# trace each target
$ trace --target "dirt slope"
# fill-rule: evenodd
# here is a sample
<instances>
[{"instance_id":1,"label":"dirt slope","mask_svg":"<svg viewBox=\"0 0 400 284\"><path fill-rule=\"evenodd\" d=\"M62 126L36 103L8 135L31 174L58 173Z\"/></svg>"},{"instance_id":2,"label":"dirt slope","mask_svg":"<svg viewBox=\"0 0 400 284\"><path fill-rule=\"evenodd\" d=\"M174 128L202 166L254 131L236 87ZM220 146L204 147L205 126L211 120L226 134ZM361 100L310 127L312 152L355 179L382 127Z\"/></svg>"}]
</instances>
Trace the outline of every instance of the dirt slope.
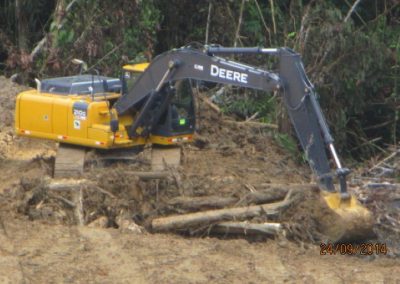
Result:
<instances>
[{"instance_id":1,"label":"dirt slope","mask_svg":"<svg viewBox=\"0 0 400 284\"><path fill-rule=\"evenodd\" d=\"M202 239L184 238L173 235L157 235L121 233L117 230L70 226L52 226L24 221L7 220L3 222L8 238L4 236L4 230L0 232L1 243L0 258L3 263L0 267L1 283L279 283L283 282L294 283L398 283L400 276L399 260L384 258L338 256L321 256L317 247L305 249L288 242L269 241L261 243L249 243L244 240L220 240L209 238Z\"/></svg>"},{"instance_id":2,"label":"dirt slope","mask_svg":"<svg viewBox=\"0 0 400 284\"><path fill-rule=\"evenodd\" d=\"M64 205L38 193L37 186L43 177L51 174L54 152L54 143L16 137L12 131L13 109L16 94L24 88L16 86L4 78L0 78L0 105L2 117L0 132L0 248L0 283L265 283L269 282L310 283L318 282L331 283L355 282L378 283L400 283L400 260L393 252L387 256L321 256L318 244L297 243L281 238L251 243L243 239L189 238L167 234L134 233L112 228L94 228L76 226ZM99 181L105 188L122 198L113 201L92 193L85 195L85 213L88 223L100 216L114 217L123 209L138 212L137 221L152 214L162 214L161 205L169 198L182 195L189 196L217 195L231 196L261 183L309 182L309 170L295 163L288 154L274 144L268 134L241 128L229 128L215 122L200 130L201 138L194 145L185 147L179 189L176 184L161 184L157 193L153 183L142 184L138 189L135 184L136 180L125 175L123 171L135 169L148 169L147 163L131 166L121 165L110 168L93 167L88 169L87 178ZM202 110L202 115L216 121L215 113Z\"/></svg>"}]
</instances>

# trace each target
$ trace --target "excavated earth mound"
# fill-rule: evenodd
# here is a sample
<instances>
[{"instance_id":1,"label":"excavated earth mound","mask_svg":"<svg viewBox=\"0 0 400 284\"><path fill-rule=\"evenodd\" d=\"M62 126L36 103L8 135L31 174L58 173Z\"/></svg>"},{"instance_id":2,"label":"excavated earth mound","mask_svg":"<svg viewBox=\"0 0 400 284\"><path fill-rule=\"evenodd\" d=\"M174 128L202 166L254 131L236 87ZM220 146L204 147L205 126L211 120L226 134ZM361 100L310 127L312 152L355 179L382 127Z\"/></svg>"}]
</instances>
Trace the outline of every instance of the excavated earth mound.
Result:
<instances>
[{"instance_id":1,"label":"excavated earth mound","mask_svg":"<svg viewBox=\"0 0 400 284\"><path fill-rule=\"evenodd\" d=\"M195 211L170 200L204 197L243 199L250 193L276 184L291 189L291 184L306 184L310 182L311 173L307 167L293 160L289 153L274 142L271 131L239 123L235 123L199 100L197 112L198 129L195 141L191 144L182 145L181 165L177 168L169 168L170 178L165 179L141 180L130 172L151 171L151 149L147 147L139 154L133 163L91 163L86 166L83 178L94 183L104 190L100 191L86 187L82 192L81 201L83 213L81 223L114 228L120 227L121 220L132 220L137 224L151 230L151 221L158 217ZM9 202L14 211L30 219L52 224L77 224L78 220L74 206L74 192L50 192L46 186L51 178L55 152L55 143L36 139L28 139L15 136L12 127L16 94L27 88L13 84L5 78L0 78L3 85L0 102L2 121L0 152L3 160L1 167L8 175L4 177L2 191L6 191ZM301 190L301 201L294 204L278 219L287 227L288 237L296 240L317 242L325 239L319 230L324 219L332 219L319 197L310 186L310 190ZM382 231L389 230L385 227L375 234L382 239L389 239ZM257 216L252 222L277 221ZM381 202L391 194L380 193L383 197L377 198L376 202ZM194 231L203 235L205 230L191 229L190 233ZM379 207L370 207L375 213ZM238 206L237 202L225 207ZM206 206L200 209L214 209ZM379 218L381 224L382 215L380 211ZM251 202L246 205L255 204Z\"/></svg>"},{"instance_id":2,"label":"excavated earth mound","mask_svg":"<svg viewBox=\"0 0 400 284\"><path fill-rule=\"evenodd\" d=\"M290 190L290 184L310 184L312 174L306 165L296 162L290 154L274 142L271 131L241 124L226 123L227 118L199 101L197 137L193 143L180 146L182 151L181 165L177 168L168 168L169 178L144 180L130 173L141 171L151 171L150 149L146 147L137 157L134 163L108 163L94 162L87 164L83 178L95 187L83 187L78 196L73 191L51 191L47 189L52 175L56 146L53 142L17 137L13 132L14 109L16 94L26 88L14 84L4 77L0 77L0 171L0 215L2 222L20 224L39 224L31 226L44 226L45 230L59 230L59 225L74 227L79 223L92 227L125 232L140 232L151 231L151 223L155 218L193 212L193 208L181 206L180 200L184 199L213 197L236 201L228 204L224 208L242 205L247 196L277 184ZM355 192L363 203L372 211L377 222L374 230L378 238L369 241L388 243L390 256L396 256L400 254L399 246L400 232L398 199L400 195L400 188L395 187L390 190L367 190L360 185ZM324 241L319 228L324 209L317 206L315 191L311 190L303 193L302 197L290 206L279 219L287 232L285 236L278 236L278 243L288 239L307 247ZM212 224L210 226L195 228L182 233L207 237ZM249 221L256 223L274 221L274 219L257 216ZM205 206L204 210L215 209L211 206ZM13 231L18 232L18 225L14 225ZM77 208L77 203L81 204L81 213ZM144 233L143 238L149 238L152 236ZM259 239L250 237L251 242ZM169 282L168 277L160 280ZM318 212L315 216L309 213ZM257 282L263 279L255 278Z\"/></svg>"}]
</instances>

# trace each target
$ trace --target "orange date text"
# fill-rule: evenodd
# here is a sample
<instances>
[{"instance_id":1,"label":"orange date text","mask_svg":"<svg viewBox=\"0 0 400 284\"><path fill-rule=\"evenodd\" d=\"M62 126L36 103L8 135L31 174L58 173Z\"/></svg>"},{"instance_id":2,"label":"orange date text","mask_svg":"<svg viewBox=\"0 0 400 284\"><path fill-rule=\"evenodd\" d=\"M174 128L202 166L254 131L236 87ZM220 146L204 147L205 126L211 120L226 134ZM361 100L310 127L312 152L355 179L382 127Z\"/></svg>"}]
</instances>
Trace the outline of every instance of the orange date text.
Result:
<instances>
[{"instance_id":1,"label":"orange date text","mask_svg":"<svg viewBox=\"0 0 400 284\"><path fill-rule=\"evenodd\" d=\"M320 255L374 255L372 254L379 255L386 255L388 251L386 243L363 243L357 244L335 243L320 243Z\"/></svg>"}]
</instances>

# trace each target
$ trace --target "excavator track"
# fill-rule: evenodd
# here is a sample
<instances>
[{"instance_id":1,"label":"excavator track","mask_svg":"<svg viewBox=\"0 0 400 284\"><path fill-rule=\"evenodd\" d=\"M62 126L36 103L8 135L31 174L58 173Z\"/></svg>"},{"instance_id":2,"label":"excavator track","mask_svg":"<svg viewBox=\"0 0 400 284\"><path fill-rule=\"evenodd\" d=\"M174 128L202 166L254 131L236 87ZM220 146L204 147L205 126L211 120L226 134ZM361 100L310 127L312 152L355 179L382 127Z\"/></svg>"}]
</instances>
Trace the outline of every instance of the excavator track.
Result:
<instances>
[{"instance_id":1,"label":"excavator track","mask_svg":"<svg viewBox=\"0 0 400 284\"><path fill-rule=\"evenodd\" d=\"M137 156L144 151L144 147L136 146L137 147L129 148L115 149L101 150L97 149L88 152L86 159L86 163L90 165L95 164L104 166L115 162L132 163L142 163L142 158Z\"/></svg>"},{"instance_id":2,"label":"excavator track","mask_svg":"<svg viewBox=\"0 0 400 284\"><path fill-rule=\"evenodd\" d=\"M86 161L87 152L85 148L64 144L59 144L57 151L54 170L54 178L76 178L81 176L84 170L84 166ZM151 166L152 170L165 170L169 168L175 168L180 165L181 155L181 149L178 147L155 147L153 146L151 150ZM138 149L128 149L120 150L119 151L101 152L96 151L94 155L89 155L88 160L96 160L103 163L124 162L133 163L138 162L137 154L141 151Z\"/></svg>"},{"instance_id":3,"label":"excavator track","mask_svg":"<svg viewBox=\"0 0 400 284\"><path fill-rule=\"evenodd\" d=\"M181 161L181 148L179 147L157 147L153 146L152 148L151 163L152 170L157 171L167 170L169 168L175 168L179 166Z\"/></svg>"},{"instance_id":4,"label":"excavator track","mask_svg":"<svg viewBox=\"0 0 400 284\"><path fill-rule=\"evenodd\" d=\"M83 172L85 160L86 150L85 148L64 144L60 143L57 150L55 162L54 173L54 178L72 178L72 177L76 178L81 176Z\"/></svg>"}]
</instances>

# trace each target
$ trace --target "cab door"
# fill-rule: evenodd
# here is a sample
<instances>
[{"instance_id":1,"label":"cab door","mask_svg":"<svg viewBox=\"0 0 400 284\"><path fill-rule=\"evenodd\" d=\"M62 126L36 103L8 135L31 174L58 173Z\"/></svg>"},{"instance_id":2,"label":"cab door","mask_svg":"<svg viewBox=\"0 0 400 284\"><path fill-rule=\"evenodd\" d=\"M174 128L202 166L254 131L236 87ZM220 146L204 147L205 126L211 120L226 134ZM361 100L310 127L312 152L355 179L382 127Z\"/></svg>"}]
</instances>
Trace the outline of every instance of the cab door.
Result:
<instances>
[{"instance_id":1,"label":"cab door","mask_svg":"<svg viewBox=\"0 0 400 284\"><path fill-rule=\"evenodd\" d=\"M195 114L193 96L192 85L192 81L188 79L184 80L180 80L175 82L175 93L168 107L160 118L159 122L154 128L152 134L156 135L165 136L173 136L193 133L195 129Z\"/></svg>"},{"instance_id":2,"label":"cab door","mask_svg":"<svg viewBox=\"0 0 400 284\"><path fill-rule=\"evenodd\" d=\"M69 107L71 103L71 101L63 97L61 98L54 98L53 103L53 111L52 109L53 115L52 123L53 129L53 134L65 136L67 135L68 131L67 132L68 126L68 119Z\"/></svg>"}]
</instances>

